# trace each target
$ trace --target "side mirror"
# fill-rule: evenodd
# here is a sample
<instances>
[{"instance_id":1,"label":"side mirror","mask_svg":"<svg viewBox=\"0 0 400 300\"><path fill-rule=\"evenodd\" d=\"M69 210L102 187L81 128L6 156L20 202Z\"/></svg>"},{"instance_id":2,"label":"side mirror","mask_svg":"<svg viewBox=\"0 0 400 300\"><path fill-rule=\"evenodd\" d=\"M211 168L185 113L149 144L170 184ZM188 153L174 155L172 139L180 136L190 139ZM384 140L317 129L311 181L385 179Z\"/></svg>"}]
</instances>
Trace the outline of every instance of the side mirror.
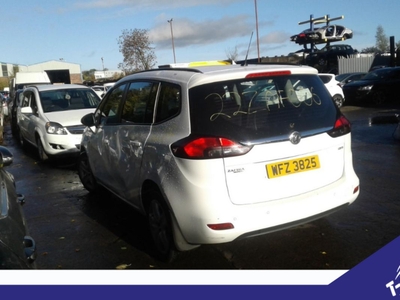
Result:
<instances>
[{"instance_id":1,"label":"side mirror","mask_svg":"<svg viewBox=\"0 0 400 300\"><path fill-rule=\"evenodd\" d=\"M0 167L8 166L12 164L13 160L13 156L11 152L6 147L2 146L0 146Z\"/></svg>"},{"instance_id":2,"label":"side mirror","mask_svg":"<svg viewBox=\"0 0 400 300\"><path fill-rule=\"evenodd\" d=\"M91 127L95 125L94 114L95 113L90 113L86 115L81 118L81 123L86 126L89 127Z\"/></svg>"},{"instance_id":3,"label":"side mirror","mask_svg":"<svg viewBox=\"0 0 400 300\"><path fill-rule=\"evenodd\" d=\"M22 107L21 109L21 113L26 114L32 114L33 112L32 108L30 107Z\"/></svg>"}]
</instances>

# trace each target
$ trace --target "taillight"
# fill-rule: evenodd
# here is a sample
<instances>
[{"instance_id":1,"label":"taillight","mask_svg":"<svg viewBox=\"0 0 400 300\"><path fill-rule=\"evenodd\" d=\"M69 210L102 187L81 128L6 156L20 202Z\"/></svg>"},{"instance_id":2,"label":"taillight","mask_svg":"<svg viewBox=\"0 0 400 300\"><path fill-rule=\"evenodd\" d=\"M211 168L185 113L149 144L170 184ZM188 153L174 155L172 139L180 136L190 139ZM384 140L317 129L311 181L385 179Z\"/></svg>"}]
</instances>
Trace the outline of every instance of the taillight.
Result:
<instances>
[{"instance_id":1,"label":"taillight","mask_svg":"<svg viewBox=\"0 0 400 300\"><path fill-rule=\"evenodd\" d=\"M245 154L251 150L251 146L246 146L235 142L229 139L220 137L189 137L175 143L171 145L171 149L174 155L177 157L193 159L207 159L228 157L237 156Z\"/></svg>"},{"instance_id":2,"label":"taillight","mask_svg":"<svg viewBox=\"0 0 400 300\"><path fill-rule=\"evenodd\" d=\"M336 121L334 125L334 128L327 133L332 137L338 137L346 134L350 132L351 130L351 125L348 119L346 119L342 114Z\"/></svg>"}]
</instances>

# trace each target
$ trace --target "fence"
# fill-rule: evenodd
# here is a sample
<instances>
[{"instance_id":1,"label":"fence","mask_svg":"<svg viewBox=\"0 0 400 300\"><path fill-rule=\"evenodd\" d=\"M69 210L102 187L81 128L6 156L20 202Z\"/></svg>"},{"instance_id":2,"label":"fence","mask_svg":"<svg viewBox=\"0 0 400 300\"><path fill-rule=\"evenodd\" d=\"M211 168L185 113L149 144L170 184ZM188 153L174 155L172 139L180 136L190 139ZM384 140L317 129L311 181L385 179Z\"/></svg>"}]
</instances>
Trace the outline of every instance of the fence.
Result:
<instances>
[{"instance_id":1,"label":"fence","mask_svg":"<svg viewBox=\"0 0 400 300\"><path fill-rule=\"evenodd\" d=\"M356 55L351 57L347 58L342 57L338 58L338 74L353 72L367 72L371 70L371 68L381 66L389 66L392 64L390 55L378 55L362 56ZM398 60L400 57L394 61L395 65L400 65Z\"/></svg>"},{"instance_id":2,"label":"fence","mask_svg":"<svg viewBox=\"0 0 400 300\"><path fill-rule=\"evenodd\" d=\"M360 57L356 56L352 56L347 58L342 57L338 58L338 74L348 73L353 72L368 72L370 69L374 61L375 57L373 56Z\"/></svg>"}]
</instances>

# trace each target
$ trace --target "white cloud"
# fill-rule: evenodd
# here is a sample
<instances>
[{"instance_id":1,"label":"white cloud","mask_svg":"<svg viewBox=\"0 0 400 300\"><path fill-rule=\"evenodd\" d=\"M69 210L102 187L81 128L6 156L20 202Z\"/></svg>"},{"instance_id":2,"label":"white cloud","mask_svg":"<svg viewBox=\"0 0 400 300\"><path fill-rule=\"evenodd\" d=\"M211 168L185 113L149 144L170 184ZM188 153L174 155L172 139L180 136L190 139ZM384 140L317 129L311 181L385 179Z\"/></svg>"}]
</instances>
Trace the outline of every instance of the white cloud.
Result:
<instances>
[{"instance_id":1,"label":"white cloud","mask_svg":"<svg viewBox=\"0 0 400 300\"><path fill-rule=\"evenodd\" d=\"M175 47L184 47L196 45L204 45L223 42L227 40L248 35L250 35L254 27L249 17L245 15L239 15L235 16L226 16L217 20L205 20L198 22L187 19L172 20L172 28ZM171 27L167 24L167 18L165 18L165 23L160 23L155 27L149 31L150 40L159 48L169 48L171 44Z\"/></svg>"}]
</instances>

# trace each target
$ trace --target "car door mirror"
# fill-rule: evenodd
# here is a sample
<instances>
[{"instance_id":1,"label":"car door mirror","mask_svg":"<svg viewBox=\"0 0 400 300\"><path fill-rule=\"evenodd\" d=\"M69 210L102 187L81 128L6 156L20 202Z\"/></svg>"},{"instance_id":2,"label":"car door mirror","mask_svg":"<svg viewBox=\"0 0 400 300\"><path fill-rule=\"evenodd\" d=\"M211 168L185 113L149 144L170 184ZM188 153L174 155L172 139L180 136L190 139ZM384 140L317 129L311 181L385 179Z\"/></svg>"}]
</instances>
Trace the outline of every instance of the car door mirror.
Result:
<instances>
[{"instance_id":1,"label":"car door mirror","mask_svg":"<svg viewBox=\"0 0 400 300\"><path fill-rule=\"evenodd\" d=\"M22 107L21 109L21 113L26 114L32 114L33 112L32 108L27 106L28 107Z\"/></svg>"},{"instance_id":2,"label":"car door mirror","mask_svg":"<svg viewBox=\"0 0 400 300\"><path fill-rule=\"evenodd\" d=\"M8 150L9 149L3 146L0 146L0 165L1 167L6 166L10 166L13 161L13 157L12 153Z\"/></svg>"},{"instance_id":3,"label":"car door mirror","mask_svg":"<svg viewBox=\"0 0 400 300\"><path fill-rule=\"evenodd\" d=\"M91 127L95 125L94 114L95 113L90 113L86 115L81 118L81 123L86 126L89 127Z\"/></svg>"}]
</instances>

